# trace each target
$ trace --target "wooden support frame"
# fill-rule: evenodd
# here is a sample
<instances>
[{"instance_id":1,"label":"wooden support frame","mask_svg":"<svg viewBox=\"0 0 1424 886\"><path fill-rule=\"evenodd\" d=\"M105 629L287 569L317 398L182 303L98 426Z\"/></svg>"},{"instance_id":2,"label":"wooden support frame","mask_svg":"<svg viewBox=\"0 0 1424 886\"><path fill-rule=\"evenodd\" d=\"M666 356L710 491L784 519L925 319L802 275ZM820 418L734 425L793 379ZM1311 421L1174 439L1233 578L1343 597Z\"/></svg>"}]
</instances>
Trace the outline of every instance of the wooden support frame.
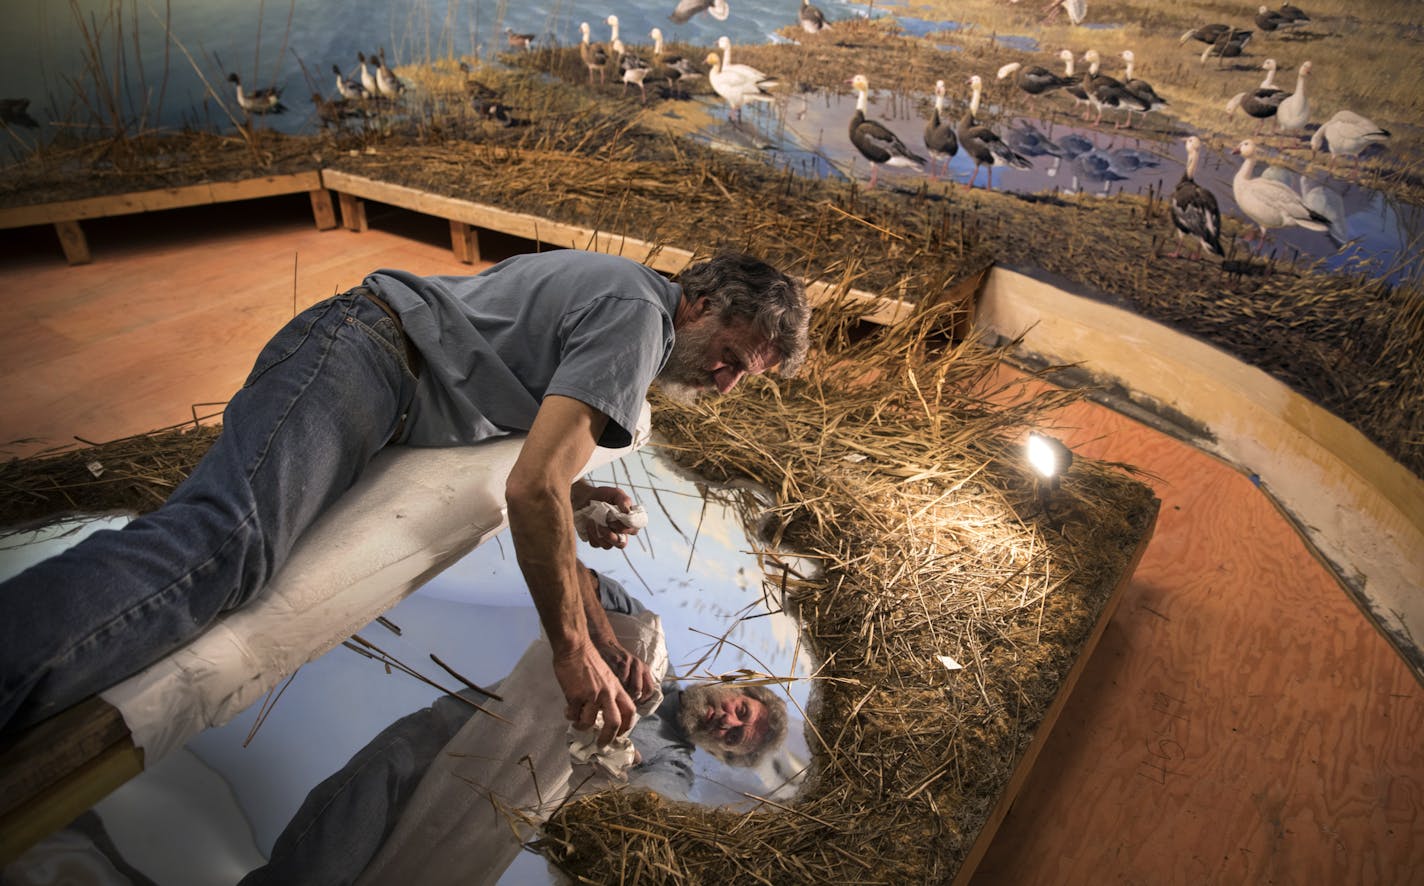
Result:
<instances>
[{"instance_id":1,"label":"wooden support frame","mask_svg":"<svg viewBox=\"0 0 1424 886\"><path fill-rule=\"evenodd\" d=\"M306 192L310 197L315 225L319 231L333 229L337 224L330 194L322 185L319 171L297 173L135 192L24 206L0 208L0 229L52 224L70 265L92 262L92 255L80 223L85 220L221 203Z\"/></svg>"},{"instance_id":2,"label":"wooden support frame","mask_svg":"<svg viewBox=\"0 0 1424 886\"><path fill-rule=\"evenodd\" d=\"M478 237L478 229L466 223L451 219L449 223L452 246L456 259L467 264L479 262L481 258Z\"/></svg>"}]
</instances>

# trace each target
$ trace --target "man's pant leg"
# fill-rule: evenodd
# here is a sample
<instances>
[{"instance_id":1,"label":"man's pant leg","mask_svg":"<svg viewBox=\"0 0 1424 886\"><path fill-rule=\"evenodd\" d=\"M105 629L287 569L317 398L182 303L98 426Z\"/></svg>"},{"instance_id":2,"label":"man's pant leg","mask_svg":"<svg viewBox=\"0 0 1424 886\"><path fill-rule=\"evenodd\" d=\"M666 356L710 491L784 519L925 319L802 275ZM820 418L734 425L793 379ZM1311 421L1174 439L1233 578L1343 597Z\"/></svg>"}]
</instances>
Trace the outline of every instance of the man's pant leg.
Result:
<instances>
[{"instance_id":1,"label":"man's pant leg","mask_svg":"<svg viewBox=\"0 0 1424 886\"><path fill-rule=\"evenodd\" d=\"M348 294L328 300L295 317L262 351L250 377L226 409L223 433L195 470L162 507L117 531L99 531L65 552L29 569L0 586L0 731L37 721L134 673L196 636L222 611L243 604L269 580L307 526L357 480L371 456L389 440L414 394L415 381L406 365L401 336L393 321L369 299Z\"/></svg>"},{"instance_id":2,"label":"man's pant leg","mask_svg":"<svg viewBox=\"0 0 1424 886\"><path fill-rule=\"evenodd\" d=\"M455 697L443 696L432 705L394 722L354 755L344 767L313 788L273 846L269 863L245 876L239 886L288 886L338 886L355 882L390 835L410 799L432 762L475 712L474 708Z\"/></svg>"}]
</instances>

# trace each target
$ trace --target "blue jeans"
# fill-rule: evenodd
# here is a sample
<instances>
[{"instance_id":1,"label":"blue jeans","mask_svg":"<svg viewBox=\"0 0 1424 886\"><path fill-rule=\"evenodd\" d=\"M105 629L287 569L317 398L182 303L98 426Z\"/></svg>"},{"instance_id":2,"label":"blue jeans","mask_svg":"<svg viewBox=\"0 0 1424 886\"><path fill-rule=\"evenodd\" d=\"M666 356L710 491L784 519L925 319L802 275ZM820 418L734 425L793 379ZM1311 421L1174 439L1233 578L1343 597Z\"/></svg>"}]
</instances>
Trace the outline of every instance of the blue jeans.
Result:
<instances>
[{"instance_id":1,"label":"blue jeans","mask_svg":"<svg viewBox=\"0 0 1424 886\"><path fill-rule=\"evenodd\" d=\"M141 670L200 634L220 613L248 603L282 565L300 534L357 480L371 457L391 439L414 396L416 381L407 363L402 332L382 309L363 295L349 293L321 302L294 318L264 347L247 381L226 407L222 434L192 473L160 508L120 529L96 532L79 544L0 585L0 732L38 721Z\"/></svg>"}]
</instances>

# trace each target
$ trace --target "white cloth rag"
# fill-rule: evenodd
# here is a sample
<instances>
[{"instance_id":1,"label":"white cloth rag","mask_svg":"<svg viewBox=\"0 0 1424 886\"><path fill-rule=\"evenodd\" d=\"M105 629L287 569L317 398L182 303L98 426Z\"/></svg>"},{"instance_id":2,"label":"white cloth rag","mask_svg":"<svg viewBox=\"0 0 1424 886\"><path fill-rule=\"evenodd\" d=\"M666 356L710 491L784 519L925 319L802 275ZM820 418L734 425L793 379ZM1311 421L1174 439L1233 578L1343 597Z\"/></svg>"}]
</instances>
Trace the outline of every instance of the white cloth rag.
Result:
<instances>
[{"instance_id":1,"label":"white cloth rag","mask_svg":"<svg viewBox=\"0 0 1424 886\"><path fill-rule=\"evenodd\" d=\"M633 505L631 512L624 512L611 503L599 500L595 500L574 512L573 518L579 538L588 542L587 525L590 521L612 528L641 529L648 525L648 516L645 509L639 505Z\"/></svg>"}]
</instances>

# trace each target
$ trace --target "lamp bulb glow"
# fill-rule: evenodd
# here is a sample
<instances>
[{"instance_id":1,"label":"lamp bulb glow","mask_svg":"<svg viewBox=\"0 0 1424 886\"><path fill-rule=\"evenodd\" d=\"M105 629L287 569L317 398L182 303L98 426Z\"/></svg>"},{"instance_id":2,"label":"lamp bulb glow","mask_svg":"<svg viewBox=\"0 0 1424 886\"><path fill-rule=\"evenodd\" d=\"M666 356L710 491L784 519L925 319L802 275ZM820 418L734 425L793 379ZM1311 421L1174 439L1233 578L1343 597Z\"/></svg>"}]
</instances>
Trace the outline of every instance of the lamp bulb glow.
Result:
<instances>
[{"instance_id":1,"label":"lamp bulb glow","mask_svg":"<svg viewBox=\"0 0 1424 886\"><path fill-rule=\"evenodd\" d=\"M1035 431L1030 433L1026 446L1026 453L1030 464L1042 477L1052 479L1065 473L1071 465L1073 458L1071 450L1057 439Z\"/></svg>"}]
</instances>

